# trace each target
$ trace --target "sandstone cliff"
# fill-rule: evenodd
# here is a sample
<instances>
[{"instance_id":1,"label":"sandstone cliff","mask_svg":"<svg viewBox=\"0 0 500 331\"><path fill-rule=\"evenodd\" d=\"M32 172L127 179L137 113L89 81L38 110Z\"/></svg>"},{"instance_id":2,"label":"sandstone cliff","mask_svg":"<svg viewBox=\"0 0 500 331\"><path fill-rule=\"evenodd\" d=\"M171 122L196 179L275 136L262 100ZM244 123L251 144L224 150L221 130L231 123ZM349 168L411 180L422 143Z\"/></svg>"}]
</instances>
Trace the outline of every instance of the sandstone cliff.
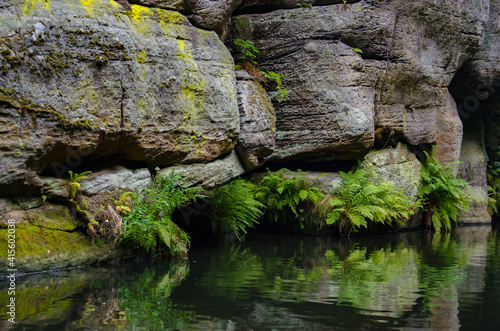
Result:
<instances>
[{"instance_id":1,"label":"sandstone cliff","mask_svg":"<svg viewBox=\"0 0 500 331\"><path fill-rule=\"evenodd\" d=\"M365 160L379 167L381 173L415 195L415 173L423 151L435 144L437 157L443 163L455 160L465 161L459 168L477 200L472 211L462 216L463 223L489 222L486 206L486 164L500 162L499 115L500 60L499 0L417 0L307 1L311 6L299 7L295 1L225 0L78 0L0 0L0 211L4 220L42 205L42 194L50 205L67 201L67 171L94 171L85 193L90 196L122 188L144 188L157 168L185 174L185 185L200 185L210 188L267 164L283 162L321 162L334 172L342 160ZM235 62L242 54L232 41L237 38L253 41L259 52L256 59L258 68L283 74L289 100L281 101L275 85L256 81L245 72L235 71Z\"/></svg>"}]
</instances>

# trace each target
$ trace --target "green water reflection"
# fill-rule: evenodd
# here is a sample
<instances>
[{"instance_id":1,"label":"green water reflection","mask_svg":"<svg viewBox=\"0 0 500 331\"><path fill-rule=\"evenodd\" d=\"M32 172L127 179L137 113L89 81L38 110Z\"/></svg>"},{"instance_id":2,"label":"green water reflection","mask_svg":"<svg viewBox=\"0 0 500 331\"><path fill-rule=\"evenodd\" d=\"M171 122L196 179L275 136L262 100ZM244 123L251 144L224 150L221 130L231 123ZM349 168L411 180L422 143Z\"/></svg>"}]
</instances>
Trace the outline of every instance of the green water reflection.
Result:
<instances>
[{"instance_id":1,"label":"green water reflection","mask_svg":"<svg viewBox=\"0 0 500 331\"><path fill-rule=\"evenodd\" d=\"M0 330L150 330L183 329L189 330L286 329L318 330L341 329L467 329L500 330L496 309L500 304L500 235L489 227L462 228L451 234L429 234L411 233L351 240L333 240L279 236L250 236L246 242L233 246L193 248L188 261L157 265L131 264L110 268L91 268L31 276L18 281L16 326L8 323L4 308L1 315ZM8 298L4 290L0 295L0 304L5 308Z\"/></svg>"}]
</instances>

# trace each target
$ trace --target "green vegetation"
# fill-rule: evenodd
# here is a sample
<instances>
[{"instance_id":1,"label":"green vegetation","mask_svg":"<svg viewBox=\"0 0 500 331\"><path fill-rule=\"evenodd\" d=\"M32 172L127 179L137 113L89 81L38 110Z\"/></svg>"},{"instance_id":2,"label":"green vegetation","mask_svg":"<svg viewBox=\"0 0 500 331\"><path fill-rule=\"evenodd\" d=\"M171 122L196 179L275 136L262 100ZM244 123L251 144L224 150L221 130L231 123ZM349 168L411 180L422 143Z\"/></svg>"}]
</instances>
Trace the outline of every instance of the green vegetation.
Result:
<instances>
[{"instance_id":1,"label":"green vegetation","mask_svg":"<svg viewBox=\"0 0 500 331\"><path fill-rule=\"evenodd\" d=\"M135 194L132 199L132 206L131 211L124 219L121 238L122 242L135 248L144 248L148 253L154 249L161 253L165 252L173 256L181 256L186 255L190 242L189 236L172 221L172 215L175 210L184 204L193 201L197 198L202 197L201 193L202 189L198 187L182 189L176 185L179 175L170 174L168 177L156 176L153 187L148 189L143 192Z\"/></svg>"},{"instance_id":2,"label":"green vegetation","mask_svg":"<svg viewBox=\"0 0 500 331\"><path fill-rule=\"evenodd\" d=\"M288 169L284 168L275 173L268 171L268 175L264 177L258 185L255 195L257 199L266 206L266 214L267 218L272 218L275 222L279 219L286 219L286 215L291 211L297 220L298 219L303 229L305 218L305 212L312 210L315 204L319 203L324 194L320 189L311 185L304 176L304 173L299 170L299 175L293 175ZM287 172L290 178L284 178Z\"/></svg>"},{"instance_id":3,"label":"green vegetation","mask_svg":"<svg viewBox=\"0 0 500 331\"><path fill-rule=\"evenodd\" d=\"M287 90L286 89L283 84L282 79L285 79L285 76L282 74L278 74L272 71L264 71L262 72L264 76L264 77L270 80L270 81L274 81L277 85L278 91L279 92L278 101L279 102L285 101L289 99Z\"/></svg>"},{"instance_id":4,"label":"green vegetation","mask_svg":"<svg viewBox=\"0 0 500 331\"><path fill-rule=\"evenodd\" d=\"M257 63L256 59L258 51L253 42L249 40L245 40L237 38L233 40L234 44L240 46L242 50L242 54L239 58L240 62L237 66L237 68L242 68L246 70L252 77L258 81L266 81L266 79L276 83L279 93L278 98L278 102L285 101L289 99L288 92L284 86L283 81L286 77L282 74L279 74L273 71L262 71L256 68Z\"/></svg>"},{"instance_id":5,"label":"green vegetation","mask_svg":"<svg viewBox=\"0 0 500 331\"><path fill-rule=\"evenodd\" d=\"M488 187L487 185L488 191L488 211L491 216L498 214L500 205L500 169L495 169L490 166L488 168L487 177Z\"/></svg>"},{"instance_id":6,"label":"green vegetation","mask_svg":"<svg viewBox=\"0 0 500 331\"><path fill-rule=\"evenodd\" d=\"M311 3L297 3L297 6L302 8L306 8L307 7L312 8L313 4Z\"/></svg>"},{"instance_id":7,"label":"green vegetation","mask_svg":"<svg viewBox=\"0 0 500 331\"><path fill-rule=\"evenodd\" d=\"M346 173L341 172L341 185L332 193L333 195L329 202L333 210L327 213L326 224L338 224L341 233L346 229L349 234L354 230L361 227L367 227L367 220L377 223L388 224L395 222L403 224L402 219L407 218L414 213L414 207L407 196L404 195L402 191L397 191L394 187L392 182L387 181L379 183L374 180L374 176L372 172L365 168L360 169Z\"/></svg>"},{"instance_id":8,"label":"green vegetation","mask_svg":"<svg viewBox=\"0 0 500 331\"><path fill-rule=\"evenodd\" d=\"M358 53L361 53L362 55L363 51L359 48L352 48L353 50L354 51Z\"/></svg>"},{"instance_id":9,"label":"green vegetation","mask_svg":"<svg viewBox=\"0 0 500 331\"><path fill-rule=\"evenodd\" d=\"M248 61L254 64L254 65L258 63L255 60L257 55L255 54L260 52L255 47L253 42L249 40L245 40L237 38L233 40L234 44L242 47L242 55L238 58L243 61Z\"/></svg>"},{"instance_id":10,"label":"green vegetation","mask_svg":"<svg viewBox=\"0 0 500 331\"><path fill-rule=\"evenodd\" d=\"M419 191L419 197L425 213L425 226L430 229L434 227L435 231L440 231L441 229L450 230L452 221L456 221L461 209L465 211L469 209L468 198L464 190L468 185L466 181L457 177L452 165L458 162L452 162L444 167L431 155L424 152L427 158L421 169L422 181L422 185Z\"/></svg>"},{"instance_id":11,"label":"green vegetation","mask_svg":"<svg viewBox=\"0 0 500 331\"><path fill-rule=\"evenodd\" d=\"M253 191L256 189L253 184L243 179L237 179L228 184L218 188L211 192L209 199L210 204L214 210L214 214L212 218L213 227L224 237L227 235L235 234L238 239L242 233L246 233L246 228L254 226L262 215L262 210L265 206L255 199Z\"/></svg>"},{"instance_id":12,"label":"green vegetation","mask_svg":"<svg viewBox=\"0 0 500 331\"><path fill-rule=\"evenodd\" d=\"M81 185L80 181L87 178L87 175L91 174L91 171L87 171L79 174L68 171L70 177L69 190L69 196L70 212L73 222L76 223L76 217L78 212L86 214L88 212L84 209L86 204L81 192Z\"/></svg>"},{"instance_id":13,"label":"green vegetation","mask_svg":"<svg viewBox=\"0 0 500 331\"><path fill-rule=\"evenodd\" d=\"M92 201L91 206L82 198L80 182L91 172L76 174L70 173L70 209L73 220L79 215L86 222L88 234L93 238L120 236L122 243L133 248L141 248L151 254L185 256L191 241L189 237L171 218L175 210L200 198L208 197L210 207L208 211L214 232L225 238L234 235L239 239L247 230L262 221L280 221L289 225L298 225L303 230L306 224L314 229L335 224L341 235L348 235L374 223L393 225L397 223L402 224L420 207L425 213L425 225L436 230L450 229L452 221L456 220L460 210L467 210L468 204L464 188L468 187L464 179L456 178L451 163L443 168L434 157L426 154L427 158L421 169L423 184L419 191L419 200L414 203L401 191L396 190L392 182L378 180L370 168L361 168L345 173L341 171L341 181L337 188L326 194L319 188L314 186L315 179L311 179L298 169L298 175L284 168L276 172L269 171L256 185L240 178L209 192L208 196L202 195L203 188L181 188L176 185L180 175L157 176L152 187L136 193L124 192L114 199ZM491 212L497 211L498 192L500 187L499 172L489 171Z\"/></svg>"}]
</instances>

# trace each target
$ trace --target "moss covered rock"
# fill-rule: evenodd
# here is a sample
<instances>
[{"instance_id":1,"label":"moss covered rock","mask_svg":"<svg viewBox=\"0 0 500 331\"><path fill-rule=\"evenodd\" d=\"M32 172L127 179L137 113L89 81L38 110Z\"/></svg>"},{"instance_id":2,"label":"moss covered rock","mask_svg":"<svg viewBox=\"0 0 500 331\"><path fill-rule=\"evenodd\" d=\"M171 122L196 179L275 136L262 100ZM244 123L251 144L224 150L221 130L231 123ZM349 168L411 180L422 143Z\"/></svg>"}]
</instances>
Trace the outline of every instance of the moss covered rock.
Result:
<instances>
[{"instance_id":1,"label":"moss covered rock","mask_svg":"<svg viewBox=\"0 0 500 331\"><path fill-rule=\"evenodd\" d=\"M16 223L15 235L16 245L15 267L20 272L32 272L42 270L51 270L86 265L106 261L124 254L114 243L110 242L97 244L92 242L88 236L78 231L77 226L82 224L73 224L67 206L45 205L39 208L26 211L13 210L3 215L0 225L0 243L1 247L7 247L9 231L6 224L9 219L14 219ZM6 248L0 255L0 268L5 271L9 268Z\"/></svg>"}]
</instances>

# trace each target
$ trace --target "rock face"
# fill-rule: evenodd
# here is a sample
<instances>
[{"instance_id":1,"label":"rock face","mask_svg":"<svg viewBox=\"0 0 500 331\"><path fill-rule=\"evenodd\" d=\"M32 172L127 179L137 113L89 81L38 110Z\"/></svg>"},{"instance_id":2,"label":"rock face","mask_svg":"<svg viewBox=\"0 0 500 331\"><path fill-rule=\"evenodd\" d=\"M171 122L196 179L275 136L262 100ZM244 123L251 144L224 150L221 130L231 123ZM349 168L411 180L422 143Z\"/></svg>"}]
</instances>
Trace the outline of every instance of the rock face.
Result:
<instances>
[{"instance_id":1,"label":"rock face","mask_svg":"<svg viewBox=\"0 0 500 331\"><path fill-rule=\"evenodd\" d=\"M467 224L486 223L491 222L491 217L488 212L487 208L488 204L488 197L486 171L486 165L483 133L482 126L482 120L478 113L466 121L464 125L465 132L461 150L459 170L460 176L468 182L470 186L467 193L471 199L470 203L470 210L466 212L462 212L458 223Z\"/></svg>"},{"instance_id":2,"label":"rock face","mask_svg":"<svg viewBox=\"0 0 500 331\"><path fill-rule=\"evenodd\" d=\"M381 177L393 181L415 199L418 190L420 165L411 151L431 150L434 145L437 159L443 164L459 159L464 162L458 169L471 186L470 194L476 198L469 213L462 214L461 223L487 223L485 173L487 160L500 167L500 0L348 0L312 0L301 2L286 0L182 0L0 1L0 215L12 217L26 225L26 239L33 228L42 227L35 219L63 219L48 209L68 202L68 172L94 171L82 185L83 194L98 201L101 194L123 190L139 190L150 183L149 171L161 167L160 174L181 173L182 185L212 188L272 161L276 165L322 161L330 173L314 184L328 192L339 177L334 171L358 159L374 166ZM266 70L281 74L290 99L281 101L279 89L270 82L260 85L251 76L235 71L233 58L240 60L242 48L233 49L235 37L252 41L257 49L254 72ZM75 241L74 229L52 229ZM63 252L60 261L67 261Z\"/></svg>"},{"instance_id":3,"label":"rock face","mask_svg":"<svg viewBox=\"0 0 500 331\"><path fill-rule=\"evenodd\" d=\"M238 90L238 103L240 111L240 135L236 149L246 169L251 170L256 168L263 164L265 158L274 152L275 148L275 142L276 120L273 106L268 95L262 86L256 82L244 71L238 71L237 92Z\"/></svg>"},{"instance_id":4,"label":"rock face","mask_svg":"<svg viewBox=\"0 0 500 331\"><path fill-rule=\"evenodd\" d=\"M2 19L0 23L0 120L2 124L1 144L3 153L0 165L0 194L7 195L39 191L42 185L35 173L54 174L56 165L75 166L76 160L68 160L67 156L73 152L80 158L79 165L104 158L143 162L151 167L180 163L205 162L213 160L231 151L240 132L233 59L215 33L195 28L178 12L132 5L130 11L112 1L98 0L89 4L56 0L48 2L27 2L0 8Z\"/></svg>"},{"instance_id":5,"label":"rock face","mask_svg":"<svg viewBox=\"0 0 500 331\"><path fill-rule=\"evenodd\" d=\"M341 0L310 0L302 2L298 2L294 0L243 0L241 4L237 9L236 14L241 13L261 13L268 12L273 10L282 9L294 9L298 8L302 6L307 9L309 5L314 6L328 5L335 4L341 4L344 2ZM358 1L354 0L348 0L347 3L349 4Z\"/></svg>"},{"instance_id":6,"label":"rock face","mask_svg":"<svg viewBox=\"0 0 500 331\"><path fill-rule=\"evenodd\" d=\"M489 17L484 35L484 40L479 50L464 66L453 79L450 89L457 103L459 113L464 122L481 113L485 120L483 121L484 129L484 138L489 158L492 164L496 162L500 161L500 148L498 130L497 128L500 122L500 112L498 111L500 104L500 0L491 0L489 8Z\"/></svg>"},{"instance_id":7,"label":"rock face","mask_svg":"<svg viewBox=\"0 0 500 331\"><path fill-rule=\"evenodd\" d=\"M242 0L160 0L131 0L128 2L148 6L155 7L178 11L186 15L192 24L201 28L215 31L223 38L225 35L228 27L232 12L236 9Z\"/></svg>"},{"instance_id":8,"label":"rock face","mask_svg":"<svg viewBox=\"0 0 500 331\"><path fill-rule=\"evenodd\" d=\"M284 74L290 100L274 104L277 118L277 151L270 159L301 158L311 155L328 154L336 159L361 157L371 148L375 129L380 129L386 137L390 135L413 145L436 143L439 130L438 115L445 108L448 113L456 112L449 100L447 88L458 68L479 49L488 15L488 1L464 1L459 4L453 1L430 2L412 1L366 2L350 5L335 5L275 11L263 14L245 14L233 18L232 36L253 41L260 51L257 61L262 68ZM276 0L273 4L284 3Z\"/></svg>"}]
</instances>

